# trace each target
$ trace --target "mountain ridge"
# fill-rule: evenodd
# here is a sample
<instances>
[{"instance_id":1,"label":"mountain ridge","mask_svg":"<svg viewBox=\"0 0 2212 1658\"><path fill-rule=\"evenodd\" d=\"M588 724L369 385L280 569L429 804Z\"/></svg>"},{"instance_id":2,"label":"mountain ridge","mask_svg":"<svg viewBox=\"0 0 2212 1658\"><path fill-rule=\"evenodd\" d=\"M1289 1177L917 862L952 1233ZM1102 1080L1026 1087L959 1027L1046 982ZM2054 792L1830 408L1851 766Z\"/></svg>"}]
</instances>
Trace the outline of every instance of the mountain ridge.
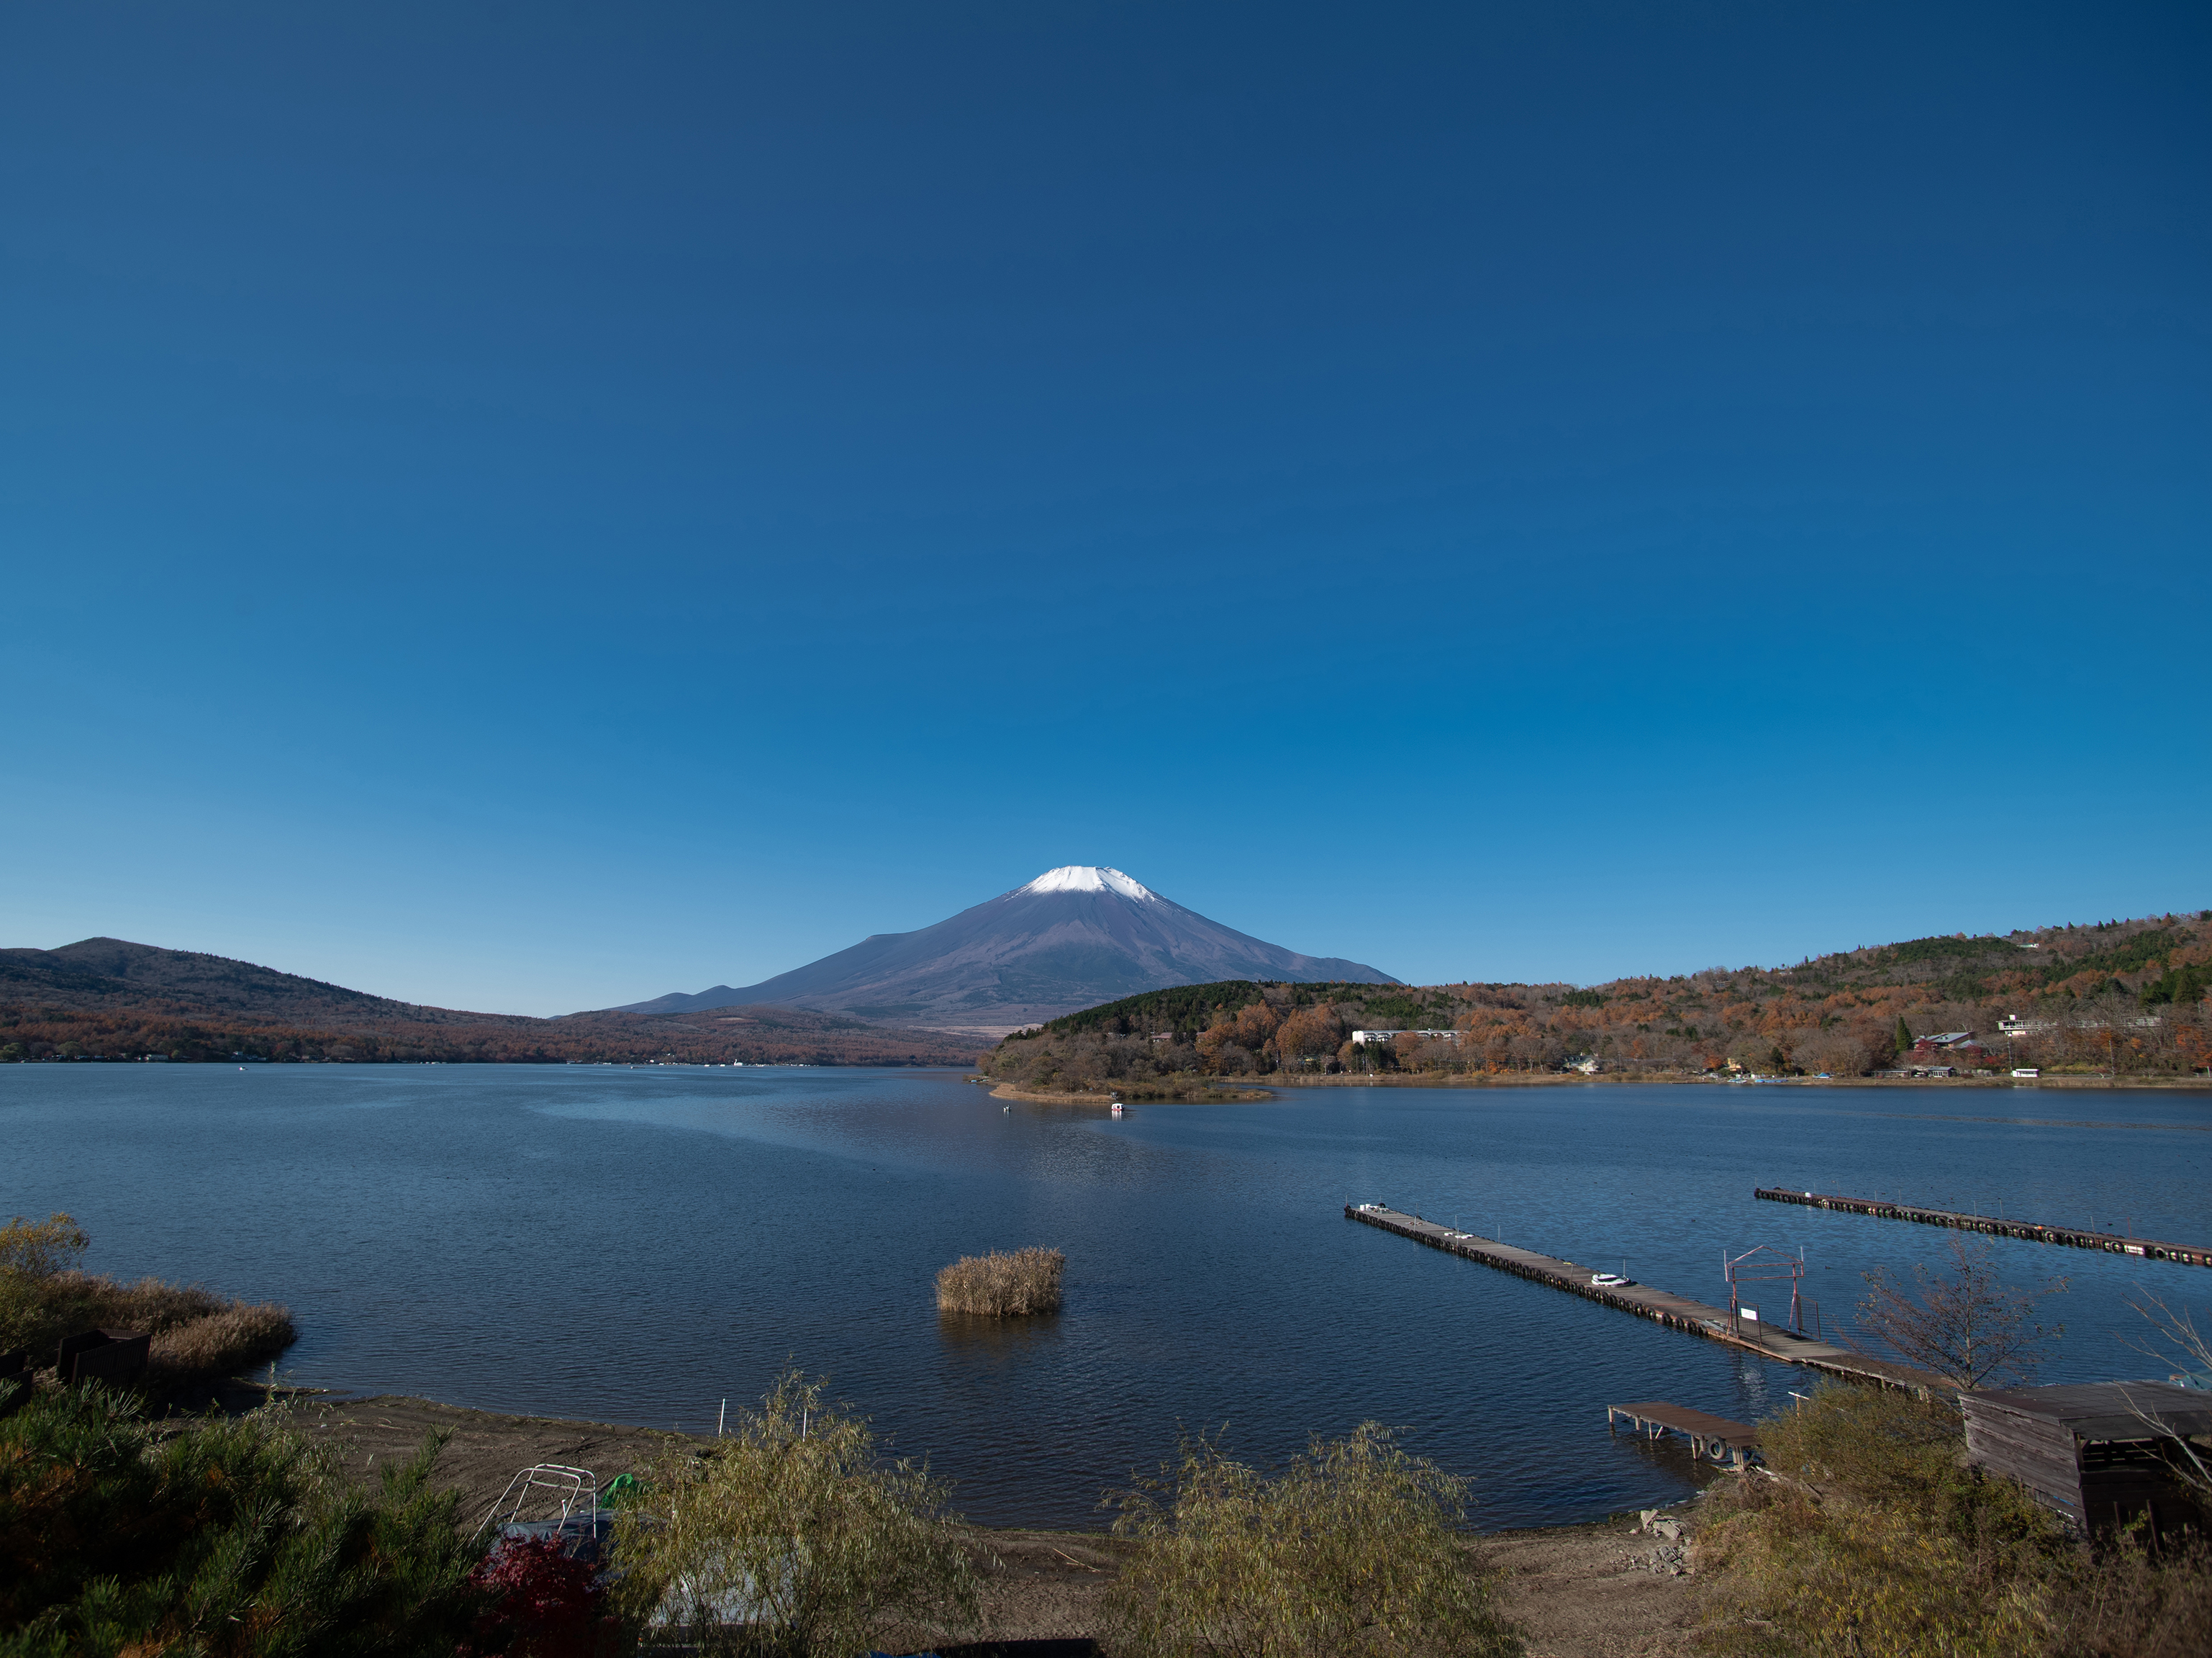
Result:
<instances>
[{"instance_id":1,"label":"mountain ridge","mask_svg":"<svg viewBox=\"0 0 2212 1658\"><path fill-rule=\"evenodd\" d=\"M542 1018L408 1004L233 958L100 937L52 950L0 949L0 1057L165 1057L190 1060L249 1059L413 1061L780 1063L966 1066L975 1048L937 1032L900 1029L831 1013L781 1006L726 1006L709 1021L609 1012Z\"/></svg>"}]
</instances>

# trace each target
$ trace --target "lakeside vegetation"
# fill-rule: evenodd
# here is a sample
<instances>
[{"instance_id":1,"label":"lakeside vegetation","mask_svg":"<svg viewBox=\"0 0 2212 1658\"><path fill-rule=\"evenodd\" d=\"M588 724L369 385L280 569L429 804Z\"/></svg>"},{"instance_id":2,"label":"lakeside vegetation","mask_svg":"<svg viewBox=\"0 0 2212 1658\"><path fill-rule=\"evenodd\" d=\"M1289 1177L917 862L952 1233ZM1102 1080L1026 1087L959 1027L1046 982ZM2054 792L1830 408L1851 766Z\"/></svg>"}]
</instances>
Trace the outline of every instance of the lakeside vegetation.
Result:
<instances>
[{"instance_id":1,"label":"lakeside vegetation","mask_svg":"<svg viewBox=\"0 0 2212 1658\"><path fill-rule=\"evenodd\" d=\"M964 1257L939 1272L935 1282L937 1305L941 1311L997 1317L1056 1313L1061 1306L1065 1254L1057 1248L1032 1247L1008 1252L993 1251L981 1256Z\"/></svg>"},{"instance_id":2,"label":"lakeside vegetation","mask_svg":"<svg viewBox=\"0 0 2212 1658\"><path fill-rule=\"evenodd\" d=\"M90 1239L68 1214L57 1214L36 1223L18 1216L0 1230L0 1351L27 1351L34 1370L48 1364L63 1339L92 1328L123 1329L150 1335L143 1393L156 1399L190 1383L240 1374L275 1358L297 1339L289 1311L280 1304L245 1303L195 1285L176 1285L148 1277L128 1284L79 1270Z\"/></svg>"},{"instance_id":3,"label":"lakeside vegetation","mask_svg":"<svg viewBox=\"0 0 2212 1658\"><path fill-rule=\"evenodd\" d=\"M1488 1568L1480 1545L1465 1533L1467 1482L1399 1448L1389 1430L1369 1421L1333 1442L1315 1435L1306 1452L1273 1476L1232 1460L1212 1440L1187 1440L1177 1461L1117 1497L1116 1533L1139 1545L1115 1585L1116 1649L1169 1658L1234 1658L1262 1654L1290 1658L1337 1658L1337 1655L1405 1655L1407 1658L1513 1658L1526 1649L1521 1632L1499 1611L1500 1577Z\"/></svg>"},{"instance_id":4,"label":"lakeside vegetation","mask_svg":"<svg viewBox=\"0 0 2212 1658\"><path fill-rule=\"evenodd\" d=\"M1405 1073L1500 1078L1583 1070L1658 1076L1734 1074L1860 1076L1911 1065L1991 1072L2032 1066L2052 1075L2185 1077L2212 1068L2212 1023L2204 997L2212 982L2212 911L2028 930L2002 936L1929 938L1833 954L1781 969L1712 969L1682 975L1630 977L1594 986L1462 983L1424 987L1228 982L1157 992L1106 1004L1008 1037L978 1065L990 1078L1041 1093L1173 1086L1201 1078ZM1973 1046L1928 1048L1924 1038L1973 1032ZM1354 1044L1354 1029L1399 1030L1387 1042Z\"/></svg>"},{"instance_id":5,"label":"lakeside vegetation","mask_svg":"<svg viewBox=\"0 0 2212 1658\"><path fill-rule=\"evenodd\" d=\"M456 1495L431 1491L434 1443L407 1465L386 1467L375 1490L365 1492L305 1435L263 1413L240 1419L199 1418L179 1430L157 1430L128 1396L93 1386L43 1394L0 1424L0 1651L13 1658L94 1658L94 1655L165 1654L208 1658L303 1653L454 1658L497 1601L471 1579L481 1553L462 1533Z\"/></svg>"},{"instance_id":6,"label":"lakeside vegetation","mask_svg":"<svg viewBox=\"0 0 2212 1658\"><path fill-rule=\"evenodd\" d=\"M1717 1484L1705 1494L1693 1558L1708 1604L1703 1649L1743 1658L1913 1658L1936 1652L1959 1658L2179 1658L2212 1649L2212 1553L2199 1535L2168 1536L2157 1545L2142 1528L2082 1542L2011 1479L1982 1473L1967 1463L1960 1413L1948 1399L1922 1400L1905 1392L1826 1383L1802 1406L1758 1424L1765 1468Z\"/></svg>"}]
</instances>

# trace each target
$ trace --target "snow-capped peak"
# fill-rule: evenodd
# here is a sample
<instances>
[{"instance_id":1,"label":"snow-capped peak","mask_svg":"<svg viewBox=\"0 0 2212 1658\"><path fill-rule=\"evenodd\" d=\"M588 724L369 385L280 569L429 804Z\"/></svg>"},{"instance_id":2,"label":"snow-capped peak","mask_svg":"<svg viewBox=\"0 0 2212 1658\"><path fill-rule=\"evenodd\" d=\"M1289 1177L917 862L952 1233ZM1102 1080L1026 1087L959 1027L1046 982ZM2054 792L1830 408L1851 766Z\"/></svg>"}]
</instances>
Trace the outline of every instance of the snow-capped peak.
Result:
<instances>
[{"instance_id":1,"label":"snow-capped peak","mask_svg":"<svg viewBox=\"0 0 2212 1658\"><path fill-rule=\"evenodd\" d=\"M1022 893L1088 892L1114 891L1127 898L1158 902L1157 896L1134 879L1117 870L1107 866L1067 865L1050 870L1018 890Z\"/></svg>"}]
</instances>

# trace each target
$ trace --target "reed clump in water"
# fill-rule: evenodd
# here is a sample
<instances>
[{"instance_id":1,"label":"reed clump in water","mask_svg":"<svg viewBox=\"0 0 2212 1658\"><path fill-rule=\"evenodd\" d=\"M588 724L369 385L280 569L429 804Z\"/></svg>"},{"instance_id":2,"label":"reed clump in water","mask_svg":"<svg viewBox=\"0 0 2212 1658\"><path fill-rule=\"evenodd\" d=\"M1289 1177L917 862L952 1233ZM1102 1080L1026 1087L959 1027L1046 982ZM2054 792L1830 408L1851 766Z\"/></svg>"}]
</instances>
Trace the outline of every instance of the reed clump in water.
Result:
<instances>
[{"instance_id":1,"label":"reed clump in water","mask_svg":"<svg viewBox=\"0 0 2212 1658\"><path fill-rule=\"evenodd\" d=\"M941 1311L1000 1316L1052 1313L1060 1310L1065 1256L1060 1249L1036 1247L964 1258L941 1270L936 1278L938 1305Z\"/></svg>"}]
</instances>

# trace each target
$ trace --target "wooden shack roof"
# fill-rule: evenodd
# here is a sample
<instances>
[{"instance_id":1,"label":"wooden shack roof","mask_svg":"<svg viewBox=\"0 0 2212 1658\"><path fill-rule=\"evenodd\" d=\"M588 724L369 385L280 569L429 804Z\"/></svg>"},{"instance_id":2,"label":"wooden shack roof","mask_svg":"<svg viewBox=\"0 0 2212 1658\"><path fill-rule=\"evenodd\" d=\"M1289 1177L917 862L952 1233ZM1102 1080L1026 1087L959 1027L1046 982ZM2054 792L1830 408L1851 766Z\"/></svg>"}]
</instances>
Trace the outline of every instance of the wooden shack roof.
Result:
<instances>
[{"instance_id":1,"label":"wooden shack roof","mask_svg":"<svg viewBox=\"0 0 2212 1658\"><path fill-rule=\"evenodd\" d=\"M1960 1394L1961 1406L1971 1415L1978 1404L2024 1415L2065 1430L2077 1440L2092 1442L2136 1441L2160 1436L2142 1418L2149 1414L2172 1431L2191 1436L2212 1434L2212 1394L2160 1382L2142 1381L2048 1386L2004 1390L1974 1390Z\"/></svg>"}]
</instances>

